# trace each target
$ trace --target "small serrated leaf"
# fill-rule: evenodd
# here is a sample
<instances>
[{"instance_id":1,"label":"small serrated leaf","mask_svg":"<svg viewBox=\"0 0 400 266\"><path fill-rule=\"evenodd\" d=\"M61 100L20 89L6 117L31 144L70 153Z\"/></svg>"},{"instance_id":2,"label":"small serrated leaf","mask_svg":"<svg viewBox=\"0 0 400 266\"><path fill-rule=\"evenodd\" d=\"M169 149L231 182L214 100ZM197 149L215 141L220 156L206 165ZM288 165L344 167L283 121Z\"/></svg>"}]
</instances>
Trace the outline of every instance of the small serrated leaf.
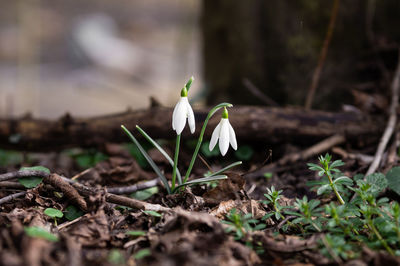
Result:
<instances>
[{"instance_id":1,"label":"small serrated leaf","mask_svg":"<svg viewBox=\"0 0 400 266\"><path fill-rule=\"evenodd\" d=\"M371 188L370 188L372 193L379 193L385 189L387 187L388 183L388 182L384 174L380 173L374 173L369 175L366 177L366 181L370 186L371 184Z\"/></svg>"},{"instance_id":2,"label":"small serrated leaf","mask_svg":"<svg viewBox=\"0 0 400 266\"><path fill-rule=\"evenodd\" d=\"M388 182L388 187L399 195L400 195L400 167L394 167L386 174L386 178Z\"/></svg>"}]
</instances>

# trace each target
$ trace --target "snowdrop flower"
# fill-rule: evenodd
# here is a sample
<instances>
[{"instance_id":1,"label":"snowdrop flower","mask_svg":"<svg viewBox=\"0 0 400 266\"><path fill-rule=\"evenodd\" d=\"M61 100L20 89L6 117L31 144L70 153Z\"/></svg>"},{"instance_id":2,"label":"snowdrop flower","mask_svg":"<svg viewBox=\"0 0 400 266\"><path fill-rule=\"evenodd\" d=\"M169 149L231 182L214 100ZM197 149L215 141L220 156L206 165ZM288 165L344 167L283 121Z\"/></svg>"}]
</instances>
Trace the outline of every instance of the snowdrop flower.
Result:
<instances>
[{"instance_id":1,"label":"snowdrop flower","mask_svg":"<svg viewBox=\"0 0 400 266\"><path fill-rule=\"evenodd\" d=\"M235 134L234 130L229 122L227 110L225 106L223 111L221 120L220 122L214 130L212 134L211 140L209 145L209 149L211 152L214 148L219 138L219 148L222 155L224 156L228 150L229 146L229 142L234 150L238 149L237 148L237 143Z\"/></svg>"},{"instance_id":2,"label":"snowdrop flower","mask_svg":"<svg viewBox=\"0 0 400 266\"><path fill-rule=\"evenodd\" d=\"M176 105L173 112L172 123L172 128L176 131L177 135L180 135L184 128L186 124L186 120L187 118L188 122L191 133L195 133L195 122L193 110L188 101L187 95L187 91L186 87L184 87L181 92L181 97L177 104Z\"/></svg>"}]
</instances>

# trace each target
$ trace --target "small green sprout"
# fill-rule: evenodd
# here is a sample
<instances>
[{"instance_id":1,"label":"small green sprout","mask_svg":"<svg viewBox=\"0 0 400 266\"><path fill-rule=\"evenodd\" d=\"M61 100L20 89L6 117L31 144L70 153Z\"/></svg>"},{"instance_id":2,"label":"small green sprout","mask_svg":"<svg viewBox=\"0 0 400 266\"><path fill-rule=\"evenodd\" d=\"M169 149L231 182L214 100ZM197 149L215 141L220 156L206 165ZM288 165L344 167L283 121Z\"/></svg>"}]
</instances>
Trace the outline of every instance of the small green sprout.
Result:
<instances>
[{"instance_id":1,"label":"small green sprout","mask_svg":"<svg viewBox=\"0 0 400 266\"><path fill-rule=\"evenodd\" d=\"M52 208L46 208L44 212L47 216L52 217L54 220L55 226L57 226L57 218L61 218L63 217L63 213L59 210Z\"/></svg>"},{"instance_id":2,"label":"small green sprout","mask_svg":"<svg viewBox=\"0 0 400 266\"><path fill-rule=\"evenodd\" d=\"M247 234L247 233L251 231L264 229L267 226L264 224L259 224L258 220L252 218L252 213L244 214L239 213L235 208L231 210L227 216L228 221L223 221L221 222L229 226L225 229L227 233L234 232L235 236L235 240L243 239Z\"/></svg>"},{"instance_id":3,"label":"small green sprout","mask_svg":"<svg viewBox=\"0 0 400 266\"><path fill-rule=\"evenodd\" d=\"M307 196L305 196L301 199L296 199L296 201L294 204L295 208L297 208L300 212L301 213L293 212L287 212L285 213L289 214L300 217L295 219L291 222L294 224L302 224L306 226L305 229L314 228L317 232L322 232L321 225L321 223L319 219L314 219L321 216L321 208L317 208L320 203L320 201L315 199L313 199L309 201L308 200Z\"/></svg>"},{"instance_id":4,"label":"small green sprout","mask_svg":"<svg viewBox=\"0 0 400 266\"><path fill-rule=\"evenodd\" d=\"M266 214L262 219L266 219L272 216L274 216L276 220L285 219L284 214L283 216L282 210L289 207L283 206L281 206L278 201L281 197L282 190L277 191L274 186L271 186L271 188L267 188L267 193L263 195L268 199L262 202L265 203L263 204L269 205L273 208L273 212Z\"/></svg>"},{"instance_id":5,"label":"small green sprout","mask_svg":"<svg viewBox=\"0 0 400 266\"><path fill-rule=\"evenodd\" d=\"M317 194L320 195L326 192L326 191L333 190L337 198L341 204L345 204L345 203L341 195L340 195L338 187L345 185L351 185L353 181L349 178L345 176L341 176L334 179L333 177L333 173L340 173L340 170L336 168L345 164L341 160L337 160L331 163L331 155L326 154L324 158L322 155L319 157L319 161L320 165L309 163L307 164L310 170L318 171L318 176L326 176L329 182L320 183L322 184L317 191Z\"/></svg>"}]
</instances>

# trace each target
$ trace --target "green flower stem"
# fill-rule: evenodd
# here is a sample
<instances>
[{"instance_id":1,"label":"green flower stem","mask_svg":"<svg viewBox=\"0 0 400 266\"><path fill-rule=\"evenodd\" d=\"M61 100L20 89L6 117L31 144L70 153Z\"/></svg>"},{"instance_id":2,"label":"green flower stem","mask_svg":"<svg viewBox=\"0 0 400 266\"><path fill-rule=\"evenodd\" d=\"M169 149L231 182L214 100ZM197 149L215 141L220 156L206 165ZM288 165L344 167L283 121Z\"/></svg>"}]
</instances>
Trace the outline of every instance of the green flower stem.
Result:
<instances>
[{"instance_id":1,"label":"green flower stem","mask_svg":"<svg viewBox=\"0 0 400 266\"><path fill-rule=\"evenodd\" d=\"M178 161L179 153L180 144L181 134L178 134L177 136L176 143L174 159L173 169L172 176L172 182L171 189L173 192L175 188L176 176L177 165Z\"/></svg>"},{"instance_id":2,"label":"green flower stem","mask_svg":"<svg viewBox=\"0 0 400 266\"><path fill-rule=\"evenodd\" d=\"M203 138L207 124L209 120L215 113L217 111L221 108L226 107L232 107L233 105L229 103L223 103L219 104L210 110L204 123L201 131L198 140L197 144L187 171L184 179L183 183L186 183L189 177L195 161L197 157Z\"/></svg>"},{"instance_id":3,"label":"green flower stem","mask_svg":"<svg viewBox=\"0 0 400 266\"><path fill-rule=\"evenodd\" d=\"M390 255L394 256L394 252L393 251L389 246L385 240L380 234L379 232L374 225L372 220L369 217L368 220L368 226L370 229L377 237L381 243L383 245Z\"/></svg>"},{"instance_id":4,"label":"green flower stem","mask_svg":"<svg viewBox=\"0 0 400 266\"><path fill-rule=\"evenodd\" d=\"M340 204L344 205L345 203L343 199L337 190L332 178L329 170L325 167L325 172L329 180L330 184L331 187L334 192L340 203Z\"/></svg>"}]
</instances>

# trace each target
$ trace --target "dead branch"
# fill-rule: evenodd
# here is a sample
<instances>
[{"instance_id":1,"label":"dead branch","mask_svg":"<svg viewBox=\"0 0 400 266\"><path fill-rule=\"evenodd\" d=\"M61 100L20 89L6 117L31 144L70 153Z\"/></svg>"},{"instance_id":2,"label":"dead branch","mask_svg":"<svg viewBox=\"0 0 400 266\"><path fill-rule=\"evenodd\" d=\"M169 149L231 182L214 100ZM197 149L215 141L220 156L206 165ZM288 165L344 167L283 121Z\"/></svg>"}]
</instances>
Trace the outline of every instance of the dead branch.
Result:
<instances>
[{"instance_id":1,"label":"dead branch","mask_svg":"<svg viewBox=\"0 0 400 266\"><path fill-rule=\"evenodd\" d=\"M29 170L31 171L19 171L2 174L0 176L0 182L18 178L29 177L36 176L40 177L44 177L48 175L46 172L34 170Z\"/></svg>"},{"instance_id":2,"label":"dead branch","mask_svg":"<svg viewBox=\"0 0 400 266\"><path fill-rule=\"evenodd\" d=\"M86 203L81 195L85 196L89 196L98 193L100 189L88 187L65 177L60 176L56 174L49 174L45 172L41 171L31 171L19 171L0 175L0 180L8 180L14 178L34 176L39 176L44 178L43 181L55 187L60 189L69 199L75 202L78 206L83 208L87 208ZM106 193L106 202L112 203L136 209L147 210L159 211L161 212L170 210L170 209L157 204L152 204L142 201L122 196L117 195L110 193ZM122 190L122 188L114 188L117 192ZM144 188L145 185L141 186L137 185L136 190L140 187ZM71 191L75 191L79 192L78 195ZM12 200L14 198L10 198L6 201ZM134 191L133 188L130 188L131 191ZM154 179L150 181L155 182ZM72 187L69 183L73 184ZM66 185L66 184L68 184L68 189ZM70 189L71 186L73 190Z\"/></svg>"},{"instance_id":3,"label":"dead branch","mask_svg":"<svg viewBox=\"0 0 400 266\"><path fill-rule=\"evenodd\" d=\"M279 106L276 102L266 95L259 89L248 79L247 80L246 78L242 80L243 85L255 96L265 103L266 104L270 106L278 107Z\"/></svg>"},{"instance_id":4,"label":"dead branch","mask_svg":"<svg viewBox=\"0 0 400 266\"><path fill-rule=\"evenodd\" d=\"M0 147L5 148L32 150L54 150L72 146L88 147L93 146L101 147L108 142L128 142L129 140L120 128L121 124L126 125L136 137L142 137L134 128L139 125L154 138L174 138L171 126L172 108L155 107L144 110L130 111L123 113L106 116L83 119L66 116L56 121L27 118L23 118L16 120L8 120L0 119ZM261 141L265 143L279 144L285 142L306 145L336 134L343 134L348 141L362 143L373 141L380 135L383 127L382 120L378 118L374 121L360 114L346 112L334 113L313 110L307 111L297 108L287 108L244 106L236 106L230 109L230 121L235 130L238 140ZM198 131L194 134L199 134L203 122L208 114L209 108L204 107L195 110ZM210 121L205 133L205 138L210 138L213 129L220 120L220 115L215 115ZM12 135L20 136L18 143L10 143L8 138ZM193 137L186 129L182 135Z\"/></svg>"},{"instance_id":5,"label":"dead branch","mask_svg":"<svg viewBox=\"0 0 400 266\"><path fill-rule=\"evenodd\" d=\"M160 183L159 178L157 178L155 179L140 183L129 186L121 187L112 187L106 188L106 191L110 193L117 194L127 194L135 192L139 190L143 190L149 188L157 186L157 184L159 184Z\"/></svg>"},{"instance_id":6,"label":"dead branch","mask_svg":"<svg viewBox=\"0 0 400 266\"><path fill-rule=\"evenodd\" d=\"M5 203L13 200L19 197L20 197L24 196L27 192L25 191L21 191L23 192L20 192L13 194L7 196L0 199L0 205L4 204Z\"/></svg>"},{"instance_id":7,"label":"dead branch","mask_svg":"<svg viewBox=\"0 0 400 266\"><path fill-rule=\"evenodd\" d=\"M391 93L392 95L390 109L390 114L388 122L384 132L379 143L377 150L375 154L374 159L367 171L366 176L370 174L375 172L378 168L380 164L382 157L384 151L388 142L394 131L396 125L397 117L397 110L399 98L400 74L400 49L399 52L399 59L396 71L395 72L391 86Z\"/></svg>"}]
</instances>

